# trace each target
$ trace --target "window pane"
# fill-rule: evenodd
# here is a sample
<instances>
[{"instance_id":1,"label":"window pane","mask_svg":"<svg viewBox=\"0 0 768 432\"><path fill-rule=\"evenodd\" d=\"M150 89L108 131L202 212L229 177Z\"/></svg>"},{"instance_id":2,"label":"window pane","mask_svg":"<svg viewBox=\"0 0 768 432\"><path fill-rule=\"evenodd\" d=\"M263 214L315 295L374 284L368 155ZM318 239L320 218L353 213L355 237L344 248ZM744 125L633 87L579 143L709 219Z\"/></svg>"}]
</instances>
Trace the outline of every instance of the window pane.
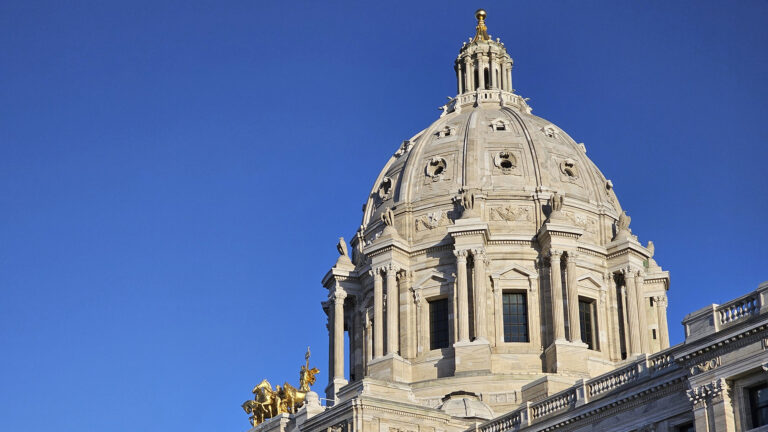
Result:
<instances>
[{"instance_id":1,"label":"window pane","mask_svg":"<svg viewBox=\"0 0 768 432\"><path fill-rule=\"evenodd\" d=\"M528 342L527 308L526 295L523 293L503 293L503 310L504 342Z\"/></svg>"},{"instance_id":2,"label":"window pane","mask_svg":"<svg viewBox=\"0 0 768 432\"><path fill-rule=\"evenodd\" d=\"M587 345L589 349L595 349L595 342L594 338L596 333L595 328L596 323L594 315L594 302L589 300L585 300L579 299L579 319L581 334L581 340Z\"/></svg>"},{"instance_id":3,"label":"window pane","mask_svg":"<svg viewBox=\"0 0 768 432\"><path fill-rule=\"evenodd\" d=\"M750 409L752 420L752 428L768 425L768 384L764 384L758 387L755 387L749 390L750 405Z\"/></svg>"},{"instance_id":4,"label":"window pane","mask_svg":"<svg viewBox=\"0 0 768 432\"><path fill-rule=\"evenodd\" d=\"M449 330L448 309L449 303L448 299L429 301L430 325L430 349L448 348L449 344L448 331Z\"/></svg>"}]
</instances>

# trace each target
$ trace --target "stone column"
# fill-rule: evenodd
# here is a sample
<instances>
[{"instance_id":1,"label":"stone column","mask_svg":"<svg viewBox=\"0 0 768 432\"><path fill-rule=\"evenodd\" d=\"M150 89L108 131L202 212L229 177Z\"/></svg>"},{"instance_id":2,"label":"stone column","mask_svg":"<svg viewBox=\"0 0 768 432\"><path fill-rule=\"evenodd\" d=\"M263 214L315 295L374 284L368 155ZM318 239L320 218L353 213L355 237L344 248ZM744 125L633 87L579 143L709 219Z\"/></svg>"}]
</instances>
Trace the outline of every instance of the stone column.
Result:
<instances>
[{"instance_id":1,"label":"stone column","mask_svg":"<svg viewBox=\"0 0 768 432\"><path fill-rule=\"evenodd\" d=\"M606 307L607 298L607 294L605 290L601 290L599 294L596 310L597 316L597 335L595 335L598 342L595 348L600 351L607 354L610 358L610 343L608 340L606 312L608 308Z\"/></svg>"},{"instance_id":2,"label":"stone column","mask_svg":"<svg viewBox=\"0 0 768 432\"><path fill-rule=\"evenodd\" d=\"M398 317L399 313L399 295L396 276L399 269L395 266L390 264L387 269L387 278L386 276L387 289L387 355L394 355L399 353L399 332L398 334L399 321Z\"/></svg>"},{"instance_id":3,"label":"stone column","mask_svg":"<svg viewBox=\"0 0 768 432\"><path fill-rule=\"evenodd\" d=\"M410 358L414 357L416 337L415 326L415 306L413 301L411 284L412 282L412 276L411 272L400 272L398 276L400 295L401 312L400 321L400 345L401 355L406 358Z\"/></svg>"},{"instance_id":4,"label":"stone column","mask_svg":"<svg viewBox=\"0 0 768 432\"><path fill-rule=\"evenodd\" d=\"M623 322L623 327L624 331L621 337L623 338L627 354L629 354L630 346L629 323L627 301L627 292L626 285L620 287L620 299L622 306L622 311L623 311L621 319ZM621 348L619 345L619 352Z\"/></svg>"},{"instance_id":5,"label":"stone column","mask_svg":"<svg viewBox=\"0 0 768 432\"><path fill-rule=\"evenodd\" d=\"M458 250L454 251L457 261L457 304L458 342L469 342L468 306L468 295L466 266L467 250Z\"/></svg>"},{"instance_id":6,"label":"stone column","mask_svg":"<svg viewBox=\"0 0 768 432\"><path fill-rule=\"evenodd\" d=\"M507 79L508 83L508 91L512 92L513 91L512 78L511 71L512 73L512 67L513 67L511 63L507 63L508 66L506 74Z\"/></svg>"},{"instance_id":7,"label":"stone column","mask_svg":"<svg viewBox=\"0 0 768 432\"><path fill-rule=\"evenodd\" d=\"M669 339L667 317L667 299L665 295L655 297L657 309L658 326L660 342L661 349L669 348Z\"/></svg>"},{"instance_id":8,"label":"stone column","mask_svg":"<svg viewBox=\"0 0 768 432\"><path fill-rule=\"evenodd\" d=\"M489 60L488 67L489 71L490 89L494 89L498 88L498 85L496 77L496 64L494 60L494 55L491 53L489 56Z\"/></svg>"},{"instance_id":9,"label":"stone column","mask_svg":"<svg viewBox=\"0 0 768 432\"><path fill-rule=\"evenodd\" d=\"M611 273L605 273L603 276L604 285L608 292L608 303L606 307L608 331L608 337L610 348L610 356L611 360L616 360L620 359L620 339L618 321L618 302L616 288Z\"/></svg>"},{"instance_id":10,"label":"stone column","mask_svg":"<svg viewBox=\"0 0 768 432\"><path fill-rule=\"evenodd\" d=\"M457 64L456 66L457 80L457 94L461 94L462 92L462 76L461 72L462 68L461 69L461 64Z\"/></svg>"},{"instance_id":11,"label":"stone column","mask_svg":"<svg viewBox=\"0 0 768 432\"><path fill-rule=\"evenodd\" d=\"M494 336L495 346L500 346L504 343L503 322L503 303L502 290L499 284L499 280L498 276L492 276L492 285L494 304L494 316L493 318L495 338Z\"/></svg>"},{"instance_id":12,"label":"stone column","mask_svg":"<svg viewBox=\"0 0 768 432\"><path fill-rule=\"evenodd\" d=\"M638 307L636 282L631 268L623 269L625 283L627 287L627 297L626 301L628 310L629 332L629 355L635 355L642 353L642 348L639 329L640 325L640 321Z\"/></svg>"},{"instance_id":13,"label":"stone column","mask_svg":"<svg viewBox=\"0 0 768 432\"><path fill-rule=\"evenodd\" d=\"M713 390L710 403L711 404L712 418L714 425L715 432L736 432L733 405L728 393L729 389L725 378L719 378L711 383Z\"/></svg>"},{"instance_id":14,"label":"stone column","mask_svg":"<svg viewBox=\"0 0 768 432\"><path fill-rule=\"evenodd\" d=\"M649 300L645 297L644 280L639 271L633 274L635 282L638 308L639 322L639 332L642 352L647 353L651 352L649 337L647 312L649 307Z\"/></svg>"},{"instance_id":15,"label":"stone column","mask_svg":"<svg viewBox=\"0 0 768 432\"><path fill-rule=\"evenodd\" d=\"M487 341L487 317L486 313L487 305L486 288L485 261L487 258L483 249L475 249L472 251L474 259L474 284L473 282L474 295L475 340Z\"/></svg>"},{"instance_id":16,"label":"stone column","mask_svg":"<svg viewBox=\"0 0 768 432\"><path fill-rule=\"evenodd\" d=\"M465 60L466 79L467 85L467 91L475 91L474 74L474 65L468 56Z\"/></svg>"},{"instance_id":17,"label":"stone column","mask_svg":"<svg viewBox=\"0 0 768 432\"><path fill-rule=\"evenodd\" d=\"M539 283L538 277L534 275L529 275L528 279L529 285L529 295L527 307L529 318L529 338L530 342L534 348L541 348L541 326L540 305L538 285Z\"/></svg>"},{"instance_id":18,"label":"stone column","mask_svg":"<svg viewBox=\"0 0 768 432\"><path fill-rule=\"evenodd\" d=\"M365 358L365 365L364 370L367 370L367 366L373 358L373 343L372 326L372 322L370 318L370 313L368 308L365 309L363 317L366 335L365 340L365 347L366 351Z\"/></svg>"},{"instance_id":19,"label":"stone column","mask_svg":"<svg viewBox=\"0 0 768 432\"><path fill-rule=\"evenodd\" d=\"M472 87L472 76L470 75L469 58L470 57L465 57L464 60L464 91L466 92L474 90Z\"/></svg>"},{"instance_id":20,"label":"stone column","mask_svg":"<svg viewBox=\"0 0 768 432\"><path fill-rule=\"evenodd\" d=\"M377 268L373 270L374 284L374 315L373 324L374 330L373 353L373 359L380 358L383 354L383 298L382 275L381 277L382 268Z\"/></svg>"},{"instance_id":21,"label":"stone column","mask_svg":"<svg viewBox=\"0 0 768 432\"><path fill-rule=\"evenodd\" d=\"M569 324L569 330L570 341L581 343L581 336L579 310L578 291L576 275L576 266L575 264L576 254L568 251L566 272L567 280L567 297Z\"/></svg>"},{"instance_id":22,"label":"stone column","mask_svg":"<svg viewBox=\"0 0 768 432\"><path fill-rule=\"evenodd\" d=\"M330 387L333 383L334 371L334 338L334 333L332 328L334 309L331 297L329 294L329 299L321 303L327 317L326 328L328 332L328 344L329 342L328 351L328 381Z\"/></svg>"},{"instance_id":23,"label":"stone column","mask_svg":"<svg viewBox=\"0 0 768 432\"><path fill-rule=\"evenodd\" d=\"M552 301L553 335L555 340L565 340L563 300L563 295L560 264L561 260L562 252L557 250L550 250L550 270L551 284L550 282Z\"/></svg>"},{"instance_id":24,"label":"stone column","mask_svg":"<svg viewBox=\"0 0 768 432\"><path fill-rule=\"evenodd\" d=\"M345 361L344 356L344 301L347 295L342 291L336 291L334 296L333 331L334 348L333 353L334 375L334 380L339 379L344 379L344 365Z\"/></svg>"},{"instance_id":25,"label":"stone column","mask_svg":"<svg viewBox=\"0 0 768 432\"><path fill-rule=\"evenodd\" d=\"M484 90L485 88L485 76L484 72L485 68L485 60L480 56L478 56L478 65L477 63L478 71L478 81L479 89Z\"/></svg>"}]
</instances>

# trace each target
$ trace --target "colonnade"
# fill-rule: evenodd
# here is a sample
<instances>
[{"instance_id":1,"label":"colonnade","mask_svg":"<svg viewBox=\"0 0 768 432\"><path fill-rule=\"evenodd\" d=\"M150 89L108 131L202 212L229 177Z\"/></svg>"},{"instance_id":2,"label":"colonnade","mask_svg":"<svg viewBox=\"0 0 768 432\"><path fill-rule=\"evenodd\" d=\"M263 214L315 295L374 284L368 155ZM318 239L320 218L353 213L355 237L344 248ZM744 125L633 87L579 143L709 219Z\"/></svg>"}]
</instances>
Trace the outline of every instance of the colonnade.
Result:
<instances>
[{"instance_id":1,"label":"colonnade","mask_svg":"<svg viewBox=\"0 0 768 432\"><path fill-rule=\"evenodd\" d=\"M394 263L375 267L368 272L373 281L372 309L357 307L359 313L349 320L361 334L350 338L350 348L364 352L361 365L388 356L414 357L424 342L420 334L423 330L422 313L422 299L418 293L407 288L403 291L414 295L413 304L401 298L398 276L403 270ZM596 299L597 326L607 337L594 336L599 350L608 352L611 359L620 359L622 337L629 356L652 351L648 326L648 299L652 298L655 304L661 349L669 345L667 329L666 296L645 297L643 274L638 270L627 267L620 271L619 285L614 285L614 273L606 273L603 284L607 287ZM503 314L500 307L500 289L494 285L494 324L488 321L487 267L490 262L483 248L454 249L456 264L454 300L456 316L454 342L467 343L471 341L486 341L490 340L489 330L495 332L496 345L503 340ZM550 270L551 322L553 339L581 343L577 265L578 256L575 252L550 249L548 254ZM329 362L331 380L344 380L344 354L345 306L346 293L340 287L333 290L325 307L328 314L331 358ZM538 309L540 301L534 287L530 286L529 313L531 317L530 342L540 344ZM414 338L409 338L401 332L415 331ZM470 327L470 306L473 312L474 325ZM470 278L473 301L470 305ZM400 317L401 306L406 316ZM474 265L468 266L470 256ZM474 336L469 333L474 327ZM561 266L566 269L563 276Z\"/></svg>"},{"instance_id":2,"label":"colonnade","mask_svg":"<svg viewBox=\"0 0 768 432\"><path fill-rule=\"evenodd\" d=\"M512 66L512 62L492 54L488 56L479 55L474 59L468 56L464 57L462 61L457 62L456 66L458 94L474 91L477 89L500 89L506 91L513 91L511 74ZM487 82L485 74L486 69L488 72Z\"/></svg>"}]
</instances>

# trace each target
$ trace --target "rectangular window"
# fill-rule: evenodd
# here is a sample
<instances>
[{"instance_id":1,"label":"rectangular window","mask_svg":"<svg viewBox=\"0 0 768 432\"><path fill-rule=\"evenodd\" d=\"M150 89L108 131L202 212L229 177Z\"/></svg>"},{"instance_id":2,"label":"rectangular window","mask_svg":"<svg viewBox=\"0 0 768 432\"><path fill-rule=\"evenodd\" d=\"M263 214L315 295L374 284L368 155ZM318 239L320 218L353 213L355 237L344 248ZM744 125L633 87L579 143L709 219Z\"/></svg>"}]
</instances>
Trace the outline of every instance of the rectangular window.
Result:
<instances>
[{"instance_id":1,"label":"rectangular window","mask_svg":"<svg viewBox=\"0 0 768 432\"><path fill-rule=\"evenodd\" d=\"M579 300L579 318L582 342L588 345L588 348L594 350L597 348L596 337L597 333L595 311L595 304L594 300L581 298Z\"/></svg>"},{"instance_id":2,"label":"rectangular window","mask_svg":"<svg viewBox=\"0 0 768 432\"><path fill-rule=\"evenodd\" d=\"M430 327L430 349L434 349L447 348L449 345L449 324L448 313L449 303L448 299L440 299L438 300L429 301Z\"/></svg>"},{"instance_id":3,"label":"rectangular window","mask_svg":"<svg viewBox=\"0 0 768 432\"><path fill-rule=\"evenodd\" d=\"M749 394L749 401L751 420L751 427L756 428L762 426L768 425L768 384L763 384L756 387L751 388L748 390Z\"/></svg>"},{"instance_id":4,"label":"rectangular window","mask_svg":"<svg viewBox=\"0 0 768 432\"><path fill-rule=\"evenodd\" d=\"M503 293L503 312L504 342L529 342L527 315L527 309L526 294L522 293Z\"/></svg>"}]
</instances>

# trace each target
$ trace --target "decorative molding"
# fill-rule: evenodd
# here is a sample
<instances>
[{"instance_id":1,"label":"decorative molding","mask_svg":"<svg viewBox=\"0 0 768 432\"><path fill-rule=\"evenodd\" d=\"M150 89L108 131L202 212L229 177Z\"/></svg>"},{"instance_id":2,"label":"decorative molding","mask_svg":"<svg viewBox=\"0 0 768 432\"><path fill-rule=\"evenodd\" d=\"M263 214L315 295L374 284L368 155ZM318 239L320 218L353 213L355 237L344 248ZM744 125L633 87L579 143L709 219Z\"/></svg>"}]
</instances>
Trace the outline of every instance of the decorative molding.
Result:
<instances>
[{"instance_id":1,"label":"decorative molding","mask_svg":"<svg viewBox=\"0 0 768 432\"><path fill-rule=\"evenodd\" d=\"M520 221L531 222L533 221L531 208L524 206L516 206L509 204L511 205L490 207L489 212L489 217L491 221L500 221L513 222Z\"/></svg>"},{"instance_id":2,"label":"decorative molding","mask_svg":"<svg viewBox=\"0 0 768 432\"><path fill-rule=\"evenodd\" d=\"M702 362L690 367L689 371L691 375L696 375L696 374L709 371L721 366L722 361L720 355L711 359Z\"/></svg>"}]
</instances>

